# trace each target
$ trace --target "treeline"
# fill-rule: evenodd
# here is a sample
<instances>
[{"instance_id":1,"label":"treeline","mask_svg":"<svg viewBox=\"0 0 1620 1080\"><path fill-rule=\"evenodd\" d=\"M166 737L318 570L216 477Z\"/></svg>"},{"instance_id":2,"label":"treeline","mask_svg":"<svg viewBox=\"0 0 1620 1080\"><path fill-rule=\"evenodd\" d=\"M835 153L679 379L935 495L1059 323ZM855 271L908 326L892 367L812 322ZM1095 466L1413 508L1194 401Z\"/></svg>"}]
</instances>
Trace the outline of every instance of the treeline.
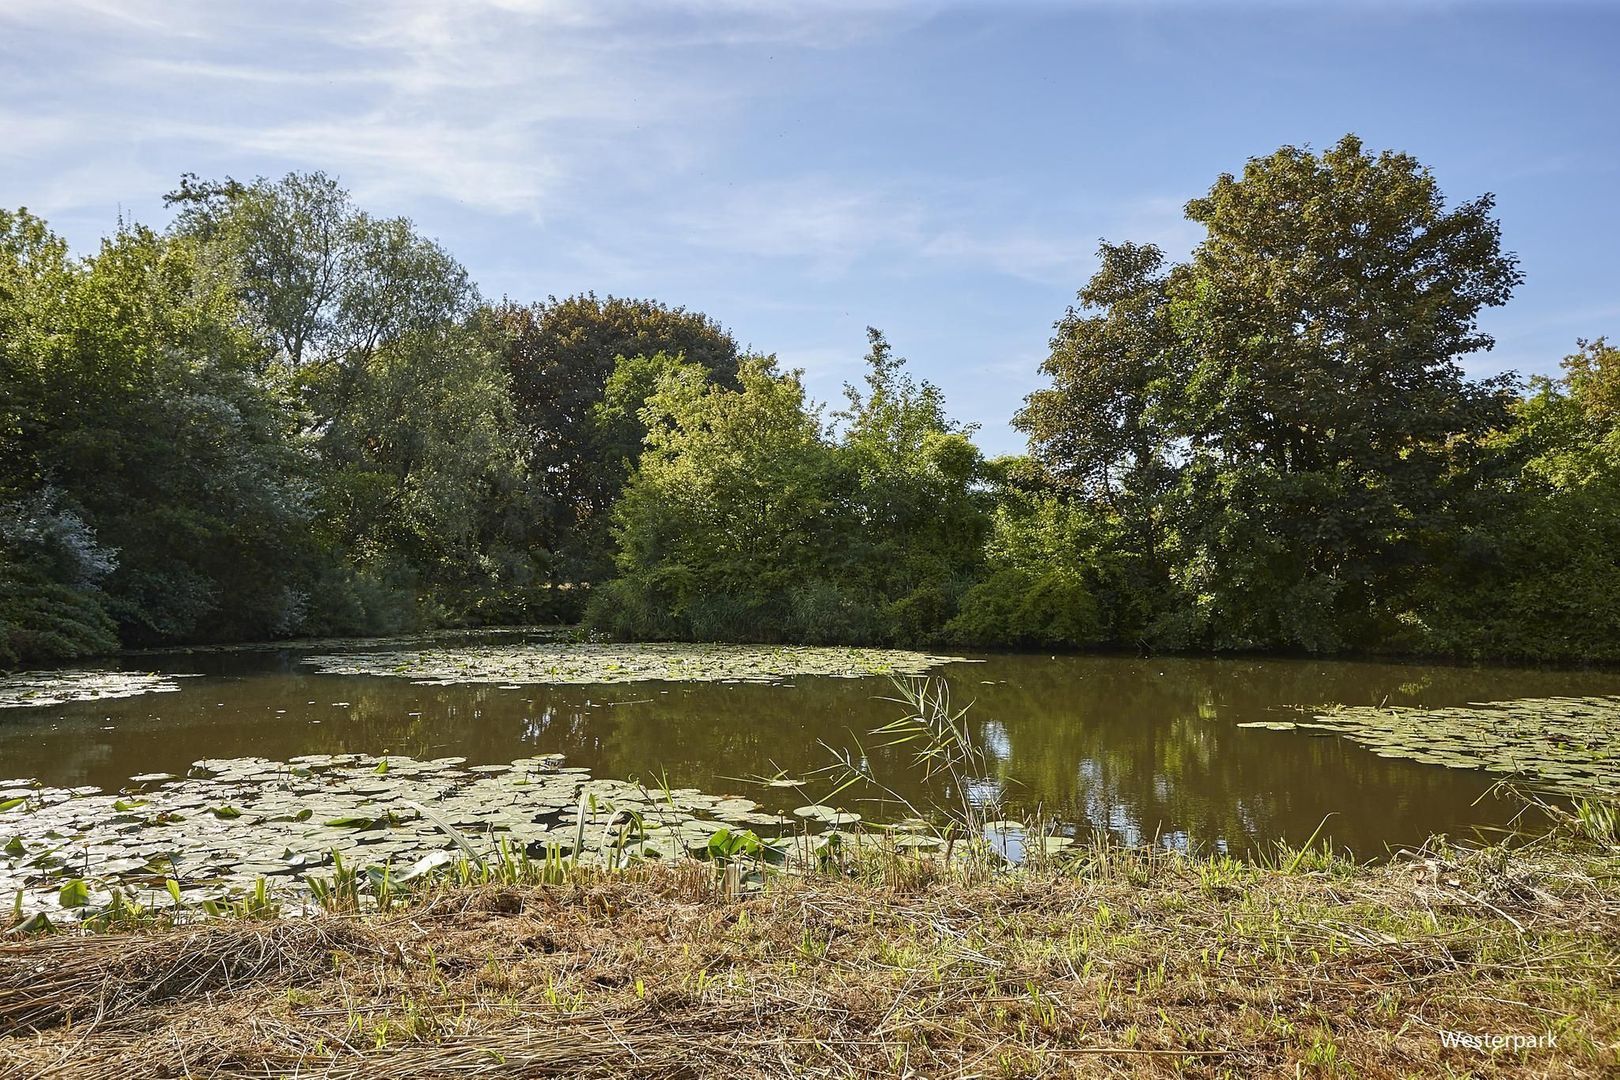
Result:
<instances>
[{"instance_id":1,"label":"treeline","mask_svg":"<svg viewBox=\"0 0 1620 1080\"><path fill-rule=\"evenodd\" d=\"M1620 659L1620 350L1583 341L1559 380L1467 379L1460 361L1492 344L1477 322L1521 281L1485 196L1449 208L1430 173L1407 155L1368 153L1350 136L1322 155L1287 147L1219 180L1185 211L1206 236L1179 265L1151 245L1103 244L1099 270L1055 328L1046 379L1014 421L1030 438L1029 456L986 461L930 383L913 380L880 332L870 331L866 379L829 415L769 356L750 355L712 318L654 302L583 295L526 305L483 300L455 259L403 219L375 218L319 173L245 183L183 178L166 231L125 223L91 256L76 259L39 218L0 210L0 665L42 663L139 645L582 619L594 630L632 638L1223 650L1372 651L1540 659Z\"/></svg>"}]
</instances>

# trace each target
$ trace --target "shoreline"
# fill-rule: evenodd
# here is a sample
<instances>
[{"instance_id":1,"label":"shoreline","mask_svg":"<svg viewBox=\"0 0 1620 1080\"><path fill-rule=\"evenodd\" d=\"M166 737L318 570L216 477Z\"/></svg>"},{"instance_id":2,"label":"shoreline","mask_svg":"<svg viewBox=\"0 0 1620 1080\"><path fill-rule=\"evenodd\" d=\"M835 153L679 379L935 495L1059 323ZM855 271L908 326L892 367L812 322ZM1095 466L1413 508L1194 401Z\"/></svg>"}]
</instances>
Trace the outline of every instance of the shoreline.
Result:
<instances>
[{"instance_id":1,"label":"shoreline","mask_svg":"<svg viewBox=\"0 0 1620 1080\"><path fill-rule=\"evenodd\" d=\"M358 892L304 918L223 917L179 925L159 917L127 930L0 938L0 1063L4 1078L64 1073L86 1080L142 1075L413 1077L468 1076L1162 1076L1596 1075L1620 1065L1620 848L1564 819L1552 834L1516 849L1432 846L1391 865L1356 865L1321 849L1301 848L1267 866L1094 844L1053 862L1006 872L893 854L849 860L817 873L770 874L758 890L738 889L738 875L696 860L609 870L556 867L466 884L430 883L384 910L358 911Z\"/></svg>"}]
</instances>

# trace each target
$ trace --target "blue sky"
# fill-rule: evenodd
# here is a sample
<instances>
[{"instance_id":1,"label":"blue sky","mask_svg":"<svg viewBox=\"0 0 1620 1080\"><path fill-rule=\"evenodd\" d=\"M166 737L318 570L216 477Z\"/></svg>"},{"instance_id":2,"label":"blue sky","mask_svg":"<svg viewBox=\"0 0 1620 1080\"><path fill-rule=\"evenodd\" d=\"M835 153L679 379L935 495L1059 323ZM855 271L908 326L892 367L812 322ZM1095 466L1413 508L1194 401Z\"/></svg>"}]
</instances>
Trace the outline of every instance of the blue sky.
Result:
<instances>
[{"instance_id":1,"label":"blue sky","mask_svg":"<svg viewBox=\"0 0 1620 1080\"><path fill-rule=\"evenodd\" d=\"M168 219L160 197L183 171L244 177L319 168L337 175L370 210L408 215L467 264L485 295L525 300L588 290L661 299L712 313L749 345L806 369L813 393L826 400L858 372L866 324L880 325L917 372L945 388L953 414L982 423L981 442L993 454L1022 448L1006 421L1034 386L1050 329L1092 269L1098 239L1153 241L1180 257L1197 241L1180 208L1221 173L1286 143L1325 146L1353 130L1372 148L1404 149L1432 167L1451 200L1496 192L1506 246L1520 255L1528 279L1512 303L1487 317L1499 347L1469 362L1470 371L1552 372L1578 336L1620 335L1620 4L1409 2L1114 2L954 4L863 2L500 0L231 3L226 0L0 0L0 203L41 212L83 253L123 215L159 226Z\"/></svg>"}]
</instances>

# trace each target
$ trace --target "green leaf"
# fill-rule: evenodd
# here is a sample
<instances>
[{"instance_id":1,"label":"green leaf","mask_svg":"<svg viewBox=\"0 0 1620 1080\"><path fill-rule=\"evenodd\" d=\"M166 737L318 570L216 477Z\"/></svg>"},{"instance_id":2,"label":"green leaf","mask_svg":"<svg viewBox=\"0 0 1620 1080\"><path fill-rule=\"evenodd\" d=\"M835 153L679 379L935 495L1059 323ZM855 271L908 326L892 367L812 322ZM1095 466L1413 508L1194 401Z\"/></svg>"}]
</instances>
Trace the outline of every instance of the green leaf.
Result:
<instances>
[{"instance_id":1,"label":"green leaf","mask_svg":"<svg viewBox=\"0 0 1620 1080\"><path fill-rule=\"evenodd\" d=\"M0 801L0 812L8 811L24 804L26 801L26 797L15 797L7 800Z\"/></svg>"},{"instance_id":2,"label":"green leaf","mask_svg":"<svg viewBox=\"0 0 1620 1080\"><path fill-rule=\"evenodd\" d=\"M369 816L359 815L348 815L329 819L324 822L327 827L340 828L368 829L378 824L378 819Z\"/></svg>"},{"instance_id":3,"label":"green leaf","mask_svg":"<svg viewBox=\"0 0 1620 1080\"><path fill-rule=\"evenodd\" d=\"M87 884L81 879L73 879L62 886L58 895L59 904L65 908L75 908L85 906L89 901L89 892Z\"/></svg>"},{"instance_id":4,"label":"green leaf","mask_svg":"<svg viewBox=\"0 0 1620 1080\"><path fill-rule=\"evenodd\" d=\"M234 819L242 816L242 810L230 805L226 804L220 806L211 808L211 812L217 817L223 819Z\"/></svg>"},{"instance_id":5,"label":"green leaf","mask_svg":"<svg viewBox=\"0 0 1620 1080\"><path fill-rule=\"evenodd\" d=\"M14 927L12 932L19 934L44 933L51 933L55 931L55 927L44 911L40 911L31 916L26 920Z\"/></svg>"},{"instance_id":6,"label":"green leaf","mask_svg":"<svg viewBox=\"0 0 1620 1080\"><path fill-rule=\"evenodd\" d=\"M165 880L165 886L174 903L178 906L182 903L181 887L179 882L172 878Z\"/></svg>"},{"instance_id":7,"label":"green leaf","mask_svg":"<svg viewBox=\"0 0 1620 1080\"><path fill-rule=\"evenodd\" d=\"M127 800L121 799L114 802L114 810L121 812L129 812L148 805L149 800Z\"/></svg>"}]
</instances>

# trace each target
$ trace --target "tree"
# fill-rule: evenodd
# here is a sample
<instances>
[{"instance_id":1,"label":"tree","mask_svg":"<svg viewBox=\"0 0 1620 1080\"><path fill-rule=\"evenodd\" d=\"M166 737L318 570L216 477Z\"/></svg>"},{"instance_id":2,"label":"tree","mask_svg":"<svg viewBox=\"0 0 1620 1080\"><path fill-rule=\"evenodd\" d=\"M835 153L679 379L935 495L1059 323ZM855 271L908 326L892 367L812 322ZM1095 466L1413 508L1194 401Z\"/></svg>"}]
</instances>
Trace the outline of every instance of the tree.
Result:
<instances>
[{"instance_id":1,"label":"tree","mask_svg":"<svg viewBox=\"0 0 1620 1080\"><path fill-rule=\"evenodd\" d=\"M16 497L5 533L14 566L94 600L114 616L126 641L153 642L180 638L269 634L290 611L289 582L304 514L301 462L290 399L281 389L260 379L258 346L240 325L234 300L202 273L195 244L125 225L91 258L73 264L40 223L20 220L27 243L14 247L0 275L32 286L7 292L28 302L11 306L7 382L15 456L8 455L7 485ZM94 574L70 570L71 561L48 553L108 551Z\"/></svg>"},{"instance_id":2,"label":"tree","mask_svg":"<svg viewBox=\"0 0 1620 1080\"><path fill-rule=\"evenodd\" d=\"M1160 553L1164 498L1178 476L1177 448L1167 406L1176 389L1175 377L1184 360L1172 321L1169 297L1170 276L1163 253L1153 245L1102 243L1098 250L1100 267L1056 326L1042 371L1053 384L1030 395L1013 424L1029 436L1032 456L1046 467L1052 477L1080 497L1098 500L1128 523L1145 566L1144 589L1155 587L1163 576Z\"/></svg>"},{"instance_id":3,"label":"tree","mask_svg":"<svg viewBox=\"0 0 1620 1080\"><path fill-rule=\"evenodd\" d=\"M1411 650L1486 659L1512 657L1546 660L1620 660L1620 415L1613 406L1617 355L1601 340L1579 342L1578 351L1565 359L1563 379L1533 378L1527 394L1512 405L1511 422L1484 440L1484 451L1494 466L1492 479L1480 487L1454 527L1434 540L1429 563L1420 577L1397 644Z\"/></svg>"},{"instance_id":4,"label":"tree","mask_svg":"<svg viewBox=\"0 0 1620 1080\"><path fill-rule=\"evenodd\" d=\"M216 273L228 279L240 297L254 329L281 362L296 371L311 364L340 368L361 368L378 347L392 339L467 319L478 301L464 268L438 245L418 235L407 218L378 219L354 206L348 192L324 173L291 173L279 180L204 182L189 173L165 202L179 208L172 230L201 240ZM329 413L342 408L341 396L327 403Z\"/></svg>"},{"instance_id":5,"label":"tree","mask_svg":"<svg viewBox=\"0 0 1620 1080\"><path fill-rule=\"evenodd\" d=\"M865 389L845 384L846 408L835 415L840 460L848 475L855 517L854 530L846 541L852 566L859 568L860 580L850 582L896 605L897 635L913 641L937 630L954 609L956 598L980 564L989 526L986 499L978 486L983 470L982 456L970 440L973 430L947 418L943 393L933 383L913 380L881 331L869 327Z\"/></svg>"},{"instance_id":6,"label":"tree","mask_svg":"<svg viewBox=\"0 0 1620 1080\"><path fill-rule=\"evenodd\" d=\"M416 600L448 605L447 618L466 611L481 591L505 589L534 577L529 552L513 552L501 497L509 498L515 464L513 420L499 337L488 324L464 267L404 218L379 218L355 207L347 192L323 173L291 174L279 180L205 182L188 175L167 200L180 209L172 232L197 244L214 281L236 298L252 336L264 344L265 377L287 381L306 410L303 427L317 459L314 533L331 565L313 596L311 628L335 631L408 628L422 618Z\"/></svg>"},{"instance_id":7,"label":"tree","mask_svg":"<svg viewBox=\"0 0 1620 1080\"><path fill-rule=\"evenodd\" d=\"M1321 155L1290 146L1248 163L1241 178L1224 175L1186 213L1207 230L1185 273L1172 275L1171 315L1187 358L1170 430L1189 447L1179 491L1179 585L1193 607L1178 629L1189 643L1294 646L1318 651L1373 639L1420 555L1425 531L1444 528L1453 488L1470 481L1479 438L1504 421L1512 377L1470 383L1457 360L1492 343L1477 327L1480 310L1505 302L1521 277L1514 257L1503 253L1488 194L1448 209L1432 174L1407 154L1368 154L1353 135Z\"/></svg>"},{"instance_id":8,"label":"tree","mask_svg":"<svg viewBox=\"0 0 1620 1080\"><path fill-rule=\"evenodd\" d=\"M597 627L630 636L711 640L793 640L790 593L826 571L829 546L838 542L837 520L824 496L833 461L816 412L808 408L798 372L779 373L772 357L746 356L738 365L736 390L712 384L704 367L686 361L665 372L641 412L648 431L646 449L614 512L620 576L592 598L587 620Z\"/></svg>"},{"instance_id":9,"label":"tree","mask_svg":"<svg viewBox=\"0 0 1620 1080\"><path fill-rule=\"evenodd\" d=\"M378 346L364 370L352 377L345 410L333 417L319 441L326 472L318 525L327 544L367 566L397 570L436 583L437 589L475 590L490 583L479 570L491 499L516 467L505 373L496 355L472 328L453 324L391 338Z\"/></svg>"},{"instance_id":10,"label":"tree","mask_svg":"<svg viewBox=\"0 0 1620 1080\"><path fill-rule=\"evenodd\" d=\"M961 426L947 418L939 389L909 377L881 333L870 329L866 389L846 388L847 406L831 430L821 422L820 407L807 402L798 372L780 373L770 358L743 357L733 389L717 384L702 365L666 356L622 360L609 382L609 408L657 376L639 414L647 436L640 462L614 509L619 576L594 595L587 617L592 626L628 637L861 642L926 640L939 632L979 565L988 524L980 455Z\"/></svg>"},{"instance_id":11,"label":"tree","mask_svg":"<svg viewBox=\"0 0 1620 1080\"><path fill-rule=\"evenodd\" d=\"M1600 337L1595 340L1579 339L1576 352L1566 357L1562 363L1569 395L1593 425L1613 427L1620 424L1620 348L1609 345L1605 338Z\"/></svg>"},{"instance_id":12,"label":"tree","mask_svg":"<svg viewBox=\"0 0 1620 1080\"><path fill-rule=\"evenodd\" d=\"M735 338L704 314L649 301L584 294L526 306L504 304L492 313L504 330L504 359L510 378L530 505L537 521L535 543L554 554L554 580L567 583L603 579L612 572L608 513L639 457L645 432L639 417L639 402L625 402L626 383L618 388L619 406L601 410L618 359L662 355L695 364L721 385L735 387L739 355Z\"/></svg>"},{"instance_id":13,"label":"tree","mask_svg":"<svg viewBox=\"0 0 1620 1080\"><path fill-rule=\"evenodd\" d=\"M1186 264L1165 270L1161 254L1149 247L1103 244L1100 269L1059 327L1045 368L1054 385L1032 396L1018 421L1030 434L1032 452L1058 480L1107 504L1123 524L1122 540L1169 581L1150 640L1181 646L1244 648L1284 646L1322 652L1375 641L1386 631L1431 535L1446 530L1464 494L1481 480L1481 439L1506 421L1512 378L1469 382L1458 359L1492 343L1477 327L1481 309L1505 302L1520 277L1514 257L1503 253L1488 194L1449 209L1432 175L1407 154L1368 154L1353 135L1321 155L1291 146L1248 163L1241 177L1225 175L1185 210L1207 233Z\"/></svg>"}]
</instances>

